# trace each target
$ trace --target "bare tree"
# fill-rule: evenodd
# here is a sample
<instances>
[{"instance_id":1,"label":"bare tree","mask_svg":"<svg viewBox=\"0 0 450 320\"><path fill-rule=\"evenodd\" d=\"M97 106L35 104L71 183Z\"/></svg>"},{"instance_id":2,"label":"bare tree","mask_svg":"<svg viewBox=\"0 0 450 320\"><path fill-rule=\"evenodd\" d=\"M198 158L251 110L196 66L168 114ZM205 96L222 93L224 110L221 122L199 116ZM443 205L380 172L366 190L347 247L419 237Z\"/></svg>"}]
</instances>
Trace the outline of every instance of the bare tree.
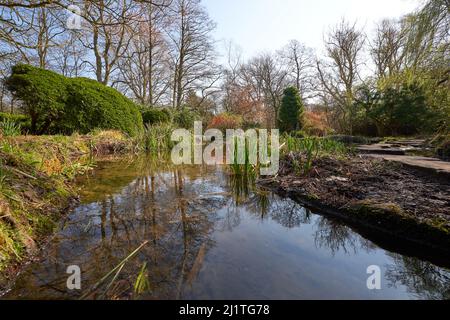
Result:
<instances>
[{"instance_id":1,"label":"bare tree","mask_svg":"<svg viewBox=\"0 0 450 320\"><path fill-rule=\"evenodd\" d=\"M361 55L364 45L366 39L364 34L356 28L356 24L350 24L343 20L340 24L330 31L326 37L325 44L327 56L327 60L317 61L317 66L318 76L321 84L322 96L332 97L332 106L338 110L337 115L340 119L341 130L345 132L352 133L352 120L355 114L354 105L354 89L360 80L359 72L362 64Z\"/></svg>"},{"instance_id":2,"label":"bare tree","mask_svg":"<svg viewBox=\"0 0 450 320\"><path fill-rule=\"evenodd\" d=\"M160 7L156 7L152 4L143 4L140 9L141 13L140 16L146 19L141 21L136 21L131 31L126 34L131 38L131 42L124 55L119 62L119 73L116 82L126 91L131 91L132 96L141 104L152 106L161 102L166 97L170 84L168 44L163 34L163 30L167 25L166 16L167 12Z\"/></svg>"},{"instance_id":3,"label":"bare tree","mask_svg":"<svg viewBox=\"0 0 450 320\"><path fill-rule=\"evenodd\" d=\"M252 89L255 100L259 100L263 101L266 108L267 116L267 122L268 126L272 126L276 124L279 109L284 89L289 85L288 78L288 72L276 56L266 53L254 58L247 63L242 70L242 80L245 82L246 86Z\"/></svg>"},{"instance_id":4,"label":"bare tree","mask_svg":"<svg viewBox=\"0 0 450 320\"><path fill-rule=\"evenodd\" d=\"M200 0L175 0L172 6L171 25L168 32L168 36L171 42L171 62L173 66L172 99L173 107L178 108L182 107L184 98L186 93L191 90L202 90L203 96L217 83L220 78L220 69L215 67L215 58L214 43L211 34L215 27L215 23L210 19L207 13L200 3Z\"/></svg>"},{"instance_id":5,"label":"bare tree","mask_svg":"<svg viewBox=\"0 0 450 320\"><path fill-rule=\"evenodd\" d=\"M303 99L305 99L313 97L314 81L313 81L315 66L315 61L312 49L305 46L296 40L291 40L279 53L287 67L291 80L299 91Z\"/></svg>"},{"instance_id":6,"label":"bare tree","mask_svg":"<svg viewBox=\"0 0 450 320\"><path fill-rule=\"evenodd\" d=\"M1 54L15 55L17 60L36 65L42 68L47 68L49 62L50 50L60 45L60 40L64 30L57 16L56 7L39 7L31 9L19 8L0 8L1 12L0 29L0 44L3 49Z\"/></svg>"},{"instance_id":7,"label":"bare tree","mask_svg":"<svg viewBox=\"0 0 450 320\"><path fill-rule=\"evenodd\" d=\"M84 2L85 22L84 33L84 37L80 38L84 47L91 51L94 58L92 62L88 57L84 62L88 65L95 75L96 80L104 84L108 84L112 75L116 70L120 58L122 58L127 50L132 38L127 36L131 30L130 22L138 19L138 13L135 9L135 2L128 0L122 0L118 1L110 0L103 0L95 1L91 0Z\"/></svg>"},{"instance_id":8,"label":"bare tree","mask_svg":"<svg viewBox=\"0 0 450 320\"><path fill-rule=\"evenodd\" d=\"M78 32L69 31L64 34L64 38L61 42L59 46L55 47L50 60L51 68L65 76L70 77L76 77L81 76L84 72L86 68L86 63L85 63L87 52L88 50L81 44L80 40L80 36Z\"/></svg>"},{"instance_id":9,"label":"bare tree","mask_svg":"<svg viewBox=\"0 0 450 320\"><path fill-rule=\"evenodd\" d=\"M222 98L222 105L224 110L228 112L235 112L239 102L235 100L241 96L235 93L240 90L239 78L243 64L242 57L242 49L230 41L226 41L224 47L227 55L226 60L227 62L223 69L223 76L221 88Z\"/></svg>"},{"instance_id":10,"label":"bare tree","mask_svg":"<svg viewBox=\"0 0 450 320\"><path fill-rule=\"evenodd\" d=\"M372 58L376 69L376 76L379 78L383 78L399 72L404 64L405 52L405 34L397 21L391 20L383 20L377 27L374 40L372 44L371 51Z\"/></svg>"}]
</instances>

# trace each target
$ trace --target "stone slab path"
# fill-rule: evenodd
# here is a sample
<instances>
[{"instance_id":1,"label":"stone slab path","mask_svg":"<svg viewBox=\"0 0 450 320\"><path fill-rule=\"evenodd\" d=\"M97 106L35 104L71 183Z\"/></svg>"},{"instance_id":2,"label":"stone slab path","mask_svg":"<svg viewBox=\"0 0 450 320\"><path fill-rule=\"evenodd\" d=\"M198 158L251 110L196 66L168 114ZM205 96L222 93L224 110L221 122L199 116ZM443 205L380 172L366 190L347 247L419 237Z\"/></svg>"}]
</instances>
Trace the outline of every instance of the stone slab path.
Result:
<instances>
[{"instance_id":1,"label":"stone slab path","mask_svg":"<svg viewBox=\"0 0 450 320\"><path fill-rule=\"evenodd\" d=\"M385 159L385 160L398 162L415 169L434 174L441 178L448 179L450 184L450 162L443 161L439 159L435 158L419 156L410 156L405 153L409 151L420 150L424 145L425 141L420 139L414 140L410 140L404 140L392 141L385 143L380 143L368 145L361 145L357 147L358 152L366 156Z\"/></svg>"},{"instance_id":2,"label":"stone slab path","mask_svg":"<svg viewBox=\"0 0 450 320\"><path fill-rule=\"evenodd\" d=\"M385 160L399 162L413 168L437 174L443 178L447 177L449 179L448 181L450 184L450 162L443 161L435 158L416 156L395 155L391 154L366 154L366 156L385 159Z\"/></svg>"}]
</instances>

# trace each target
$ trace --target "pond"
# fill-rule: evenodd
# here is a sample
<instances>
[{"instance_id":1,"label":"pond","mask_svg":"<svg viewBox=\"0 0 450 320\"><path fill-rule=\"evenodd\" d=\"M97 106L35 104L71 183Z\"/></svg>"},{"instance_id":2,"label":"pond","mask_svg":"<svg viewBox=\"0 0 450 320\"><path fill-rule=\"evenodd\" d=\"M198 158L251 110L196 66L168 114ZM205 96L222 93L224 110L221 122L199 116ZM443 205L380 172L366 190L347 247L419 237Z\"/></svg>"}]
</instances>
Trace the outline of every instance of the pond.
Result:
<instances>
[{"instance_id":1,"label":"pond","mask_svg":"<svg viewBox=\"0 0 450 320\"><path fill-rule=\"evenodd\" d=\"M229 176L225 167L190 166L174 167L164 160L141 158L99 163L94 171L78 181L81 191L81 201L67 216L39 259L26 267L11 290L4 298L53 299L76 299L80 298L113 299L123 298L152 299L437 299L450 298L450 269L404 253L391 251L383 248L340 221L309 210L291 200L260 189L247 179ZM69 290L66 283L69 276L66 271L71 264L81 268L81 290ZM381 269L381 290L369 290L367 286L367 268L374 265ZM140 250L107 279L101 280L134 250L143 244ZM146 279L144 289L136 289L136 280L141 275Z\"/></svg>"}]
</instances>

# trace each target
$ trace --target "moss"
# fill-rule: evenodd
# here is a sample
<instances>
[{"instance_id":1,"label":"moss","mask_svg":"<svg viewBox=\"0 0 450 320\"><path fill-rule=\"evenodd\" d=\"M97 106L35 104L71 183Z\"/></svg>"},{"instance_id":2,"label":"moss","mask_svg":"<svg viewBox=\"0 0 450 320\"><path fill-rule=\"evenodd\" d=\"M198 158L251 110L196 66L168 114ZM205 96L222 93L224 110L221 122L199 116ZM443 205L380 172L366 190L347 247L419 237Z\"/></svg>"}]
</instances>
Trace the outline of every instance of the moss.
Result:
<instances>
[{"instance_id":1,"label":"moss","mask_svg":"<svg viewBox=\"0 0 450 320\"><path fill-rule=\"evenodd\" d=\"M372 200L355 201L343 208L355 219L366 222L377 227L396 234L396 235L411 239L424 241L435 244L444 248L450 246L450 237L449 227L443 219L425 219L421 221L414 217L410 216L403 211L400 206L394 203L382 203Z\"/></svg>"},{"instance_id":2,"label":"moss","mask_svg":"<svg viewBox=\"0 0 450 320\"><path fill-rule=\"evenodd\" d=\"M311 201L319 201L320 199L320 197L315 194L311 193L307 195L306 194L306 198Z\"/></svg>"}]
</instances>

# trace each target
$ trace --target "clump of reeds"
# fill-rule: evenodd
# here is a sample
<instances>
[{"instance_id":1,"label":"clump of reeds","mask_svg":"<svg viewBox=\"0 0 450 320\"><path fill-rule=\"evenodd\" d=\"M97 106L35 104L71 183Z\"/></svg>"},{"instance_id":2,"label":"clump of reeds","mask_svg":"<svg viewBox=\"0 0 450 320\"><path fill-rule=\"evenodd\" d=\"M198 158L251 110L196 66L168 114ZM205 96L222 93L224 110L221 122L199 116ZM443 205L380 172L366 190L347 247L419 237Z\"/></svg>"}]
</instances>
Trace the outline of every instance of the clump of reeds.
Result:
<instances>
[{"instance_id":1,"label":"clump of reeds","mask_svg":"<svg viewBox=\"0 0 450 320\"><path fill-rule=\"evenodd\" d=\"M229 165L230 168L233 175L242 176L253 176L253 177L257 174L257 170L259 166L257 163L251 163L250 158L251 154L255 153L257 146L256 144L249 144L248 141L245 142L244 157L243 161L239 161L238 156L239 155L238 148L238 140L239 139L235 138L234 147L233 154L234 152L234 159L233 163ZM240 164L239 162L244 162Z\"/></svg>"},{"instance_id":2,"label":"clump of reeds","mask_svg":"<svg viewBox=\"0 0 450 320\"><path fill-rule=\"evenodd\" d=\"M291 152L304 154L304 157L295 158L292 164L295 170L299 174L307 174L312 169L313 161L320 156L342 156L348 153L349 149L342 143L328 138L318 137L306 137L300 138L294 137L286 133L282 138L285 147L284 150L285 153L291 153Z\"/></svg>"},{"instance_id":3,"label":"clump of reeds","mask_svg":"<svg viewBox=\"0 0 450 320\"><path fill-rule=\"evenodd\" d=\"M138 140L137 144L145 151L151 153L158 153L170 151L170 149L174 146L174 142L170 140L172 133L175 128L173 124L169 123L159 123L161 124L150 125L146 125L143 133L137 138Z\"/></svg>"},{"instance_id":4,"label":"clump of reeds","mask_svg":"<svg viewBox=\"0 0 450 320\"><path fill-rule=\"evenodd\" d=\"M1 135L6 136L17 136L21 134L21 126L20 124L8 119L6 119L1 122L0 123L0 137Z\"/></svg>"}]
</instances>

